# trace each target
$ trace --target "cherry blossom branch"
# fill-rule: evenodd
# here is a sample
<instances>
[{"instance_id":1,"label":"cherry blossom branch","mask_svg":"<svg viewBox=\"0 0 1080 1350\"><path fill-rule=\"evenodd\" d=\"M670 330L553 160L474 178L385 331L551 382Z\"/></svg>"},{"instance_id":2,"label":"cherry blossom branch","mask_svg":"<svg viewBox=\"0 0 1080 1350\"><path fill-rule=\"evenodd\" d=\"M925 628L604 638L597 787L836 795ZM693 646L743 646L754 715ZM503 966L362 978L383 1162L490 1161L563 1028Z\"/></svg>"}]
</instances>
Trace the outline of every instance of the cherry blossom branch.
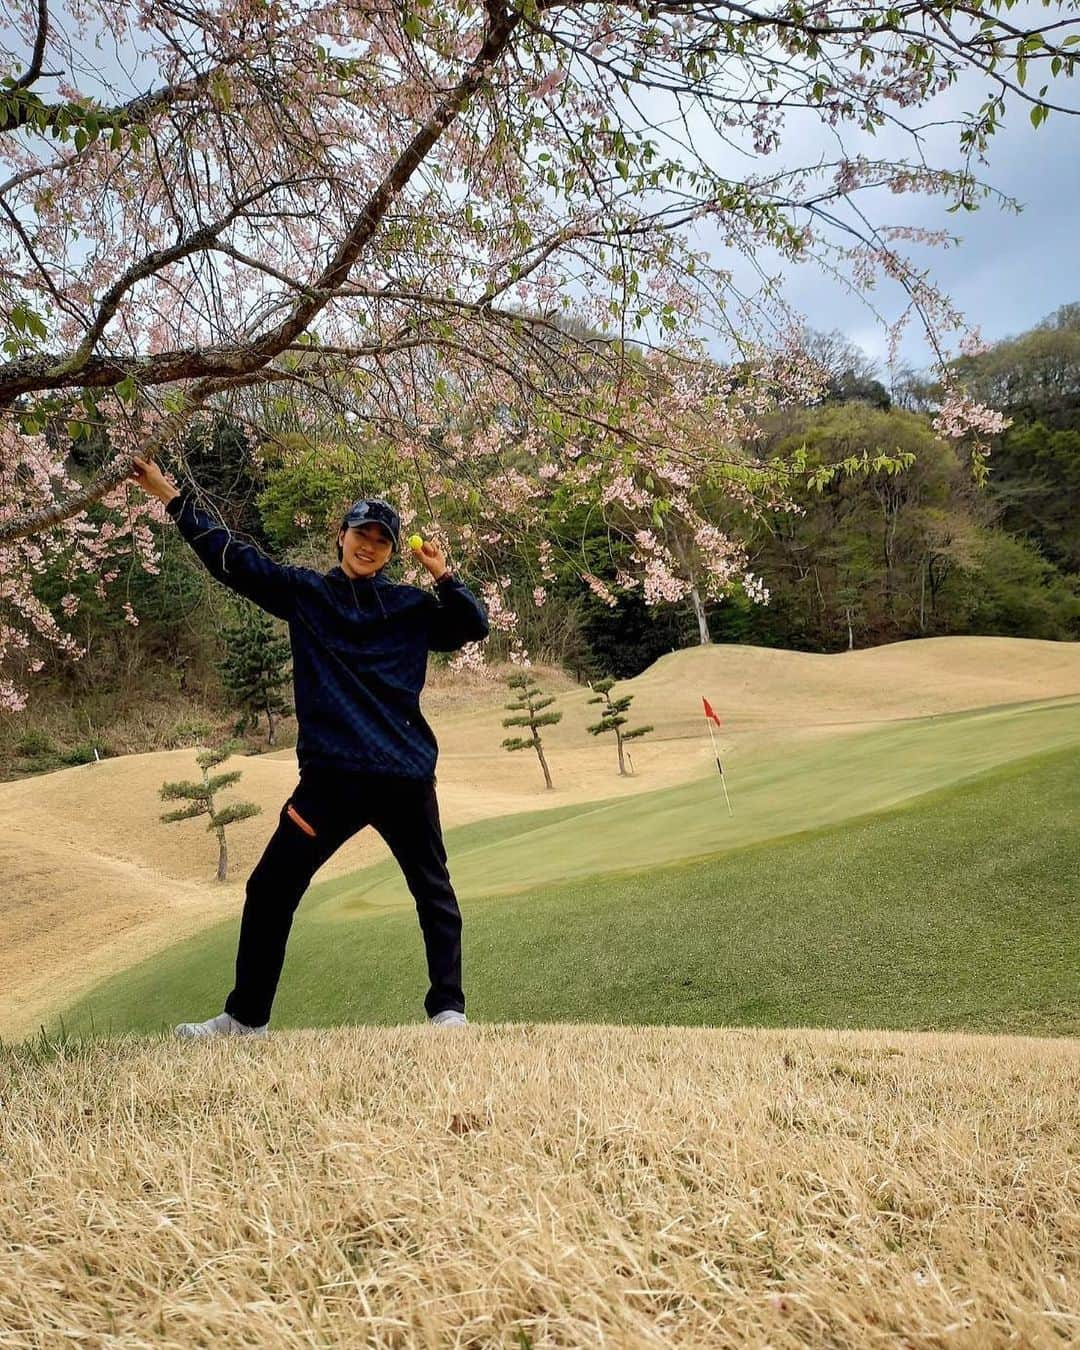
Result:
<instances>
[{"instance_id":1,"label":"cherry blossom branch","mask_svg":"<svg viewBox=\"0 0 1080 1350\"><path fill-rule=\"evenodd\" d=\"M0 408L21 395L46 389L114 386L131 375L144 387L194 378L206 380L243 374L268 362L308 327L337 289L347 282L352 266L376 230L393 198L400 192L445 129L479 87L511 37L516 18L507 17L492 26L466 74L414 136L366 204L312 288L312 293L296 302L289 317L271 331L241 347L185 350L121 362L108 358L89 359L77 370L68 370L64 360L46 356L0 365ZM191 396L199 399L198 386Z\"/></svg>"},{"instance_id":2,"label":"cherry blossom branch","mask_svg":"<svg viewBox=\"0 0 1080 1350\"><path fill-rule=\"evenodd\" d=\"M48 33L48 13L47 0L38 0L38 21L34 47L28 69L21 78L14 82L12 86L14 90L28 89L42 73L44 56Z\"/></svg>"},{"instance_id":3,"label":"cherry blossom branch","mask_svg":"<svg viewBox=\"0 0 1080 1350\"><path fill-rule=\"evenodd\" d=\"M649 598L674 596L680 555L688 571L711 547L722 560L709 584L729 579L739 553L698 510L694 490L706 484L743 511L772 510L794 466L755 455L762 418L775 408L821 397L816 377L798 354L798 327L765 260L813 261L870 303L881 276L901 289L902 322L917 314L941 363L964 320L896 241L946 243L947 236L871 220L862 189L931 193L968 207L988 194L969 169L1018 95L1041 114L1063 103L1048 79L1075 74L1075 4L1047 3L1070 21L1038 25L1006 0L954 4L721 0L617 0L602 6L532 0L517 14L497 0L438 6L329 0L297 8L204 0L81 0L69 7L73 36L43 20L42 0L18 0L17 34L39 83L53 43L80 69L80 45L99 26L112 34L135 71L154 65L150 94L112 87L102 71L87 71L100 100L62 81L55 106L8 79L0 119L34 113L0 143L4 235L0 244L0 496L0 709L12 706L19 669L34 670L31 638L69 650L33 588L44 565L111 576L105 560L119 535L84 518L94 500L135 522L142 504L124 497L130 453L155 457L201 413L257 404L271 425L282 402L261 387L291 390L291 425L317 448L326 417L340 418L342 443L364 456L349 427L384 431L387 455L416 476L430 505L476 487L480 541L455 543L471 561L490 543L492 568L546 519L538 500L580 502L625 526ZM927 166L920 110L967 70L989 86L986 103L956 119L963 173ZM781 174L767 168L795 111L805 109L834 131L842 155ZM887 123L913 136L916 162L882 166L845 153L841 130L872 132ZM993 434L994 417L950 387L939 418L942 434ZM88 433L114 455L89 485L72 480L66 446ZM747 173L723 179L700 131L745 155ZM700 246L709 237L751 269L749 288ZM130 543L150 565L151 530L139 528ZM75 154L55 154L41 132L75 140ZM1047 67L1047 88L1024 93L1025 74ZM728 354L705 357L717 334Z\"/></svg>"}]
</instances>

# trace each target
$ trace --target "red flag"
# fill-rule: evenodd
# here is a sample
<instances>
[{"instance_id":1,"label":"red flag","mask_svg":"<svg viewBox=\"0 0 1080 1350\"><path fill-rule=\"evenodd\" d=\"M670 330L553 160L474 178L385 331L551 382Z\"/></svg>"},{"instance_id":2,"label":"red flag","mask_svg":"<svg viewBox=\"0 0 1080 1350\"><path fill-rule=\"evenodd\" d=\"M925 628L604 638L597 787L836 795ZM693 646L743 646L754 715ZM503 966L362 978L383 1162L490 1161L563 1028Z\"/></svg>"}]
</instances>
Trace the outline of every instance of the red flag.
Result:
<instances>
[{"instance_id":1,"label":"red flag","mask_svg":"<svg viewBox=\"0 0 1080 1350\"><path fill-rule=\"evenodd\" d=\"M721 721L707 700L703 696L702 700L704 707L704 715L709 719L715 722L717 726L722 726Z\"/></svg>"}]
</instances>

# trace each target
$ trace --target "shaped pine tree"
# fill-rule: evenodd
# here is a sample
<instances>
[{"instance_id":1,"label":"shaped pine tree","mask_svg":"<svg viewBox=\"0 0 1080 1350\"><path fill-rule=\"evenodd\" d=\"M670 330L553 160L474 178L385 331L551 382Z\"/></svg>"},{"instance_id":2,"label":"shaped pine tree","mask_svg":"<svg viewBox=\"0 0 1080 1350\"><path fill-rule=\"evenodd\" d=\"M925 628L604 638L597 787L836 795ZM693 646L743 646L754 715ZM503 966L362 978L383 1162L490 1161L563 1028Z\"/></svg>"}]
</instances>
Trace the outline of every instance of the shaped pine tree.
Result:
<instances>
[{"instance_id":1,"label":"shaped pine tree","mask_svg":"<svg viewBox=\"0 0 1080 1350\"><path fill-rule=\"evenodd\" d=\"M643 736L654 729L651 724L628 731L622 730L628 719L625 715L634 695L625 695L612 699L609 693L615 682L612 677L589 683L596 696L586 701L591 704L601 703L606 705L599 723L587 727L591 734L598 735L612 731L616 733L620 775L627 776L624 760L624 742Z\"/></svg>"},{"instance_id":2,"label":"shaped pine tree","mask_svg":"<svg viewBox=\"0 0 1080 1350\"><path fill-rule=\"evenodd\" d=\"M160 815L161 821L167 823L208 814L210 819L207 829L216 831L219 844L217 880L224 881L227 876L227 848L224 827L239 820L251 817L261 812L262 808L254 803L232 803L218 810L214 804L214 794L239 780L243 771L232 771L210 777L207 771L227 759L238 747L231 742L218 749L203 750L197 753L196 760L203 773L203 782L166 782L158 792L162 800L189 799L190 806Z\"/></svg>"},{"instance_id":3,"label":"shaped pine tree","mask_svg":"<svg viewBox=\"0 0 1080 1350\"><path fill-rule=\"evenodd\" d=\"M291 684L290 662L291 652L289 640L273 617L253 604L244 603L236 607L234 620L224 625L222 631L226 654L218 666L223 683L232 703L243 711L233 733L241 736L249 725L257 726L259 717L265 713L268 723L268 744L275 744L275 715L288 717L294 710L282 691L282 686Z\"/></svg>"},{"instance_id":4,"label":"shaped pine tree","mask_svg":"<svg viewBox=\"0 0 1080 1350\"><path fill-rule=\"evenodd\" d=\"M539 727L554 724L561 720L563 713L542 713L541 711L555 701L555 696L536 698L540 688L532 676L524 673L515 673L508 677L507 682L511 689L518 691L516 701L503 705L518 715L502 720L502 726L529 726L531 737L513 737L505 739L501 745L510 752L531 747L535 749L543 771L547 788L551 789L553 785L543 750Z\"/></svg>"}]
</instances>

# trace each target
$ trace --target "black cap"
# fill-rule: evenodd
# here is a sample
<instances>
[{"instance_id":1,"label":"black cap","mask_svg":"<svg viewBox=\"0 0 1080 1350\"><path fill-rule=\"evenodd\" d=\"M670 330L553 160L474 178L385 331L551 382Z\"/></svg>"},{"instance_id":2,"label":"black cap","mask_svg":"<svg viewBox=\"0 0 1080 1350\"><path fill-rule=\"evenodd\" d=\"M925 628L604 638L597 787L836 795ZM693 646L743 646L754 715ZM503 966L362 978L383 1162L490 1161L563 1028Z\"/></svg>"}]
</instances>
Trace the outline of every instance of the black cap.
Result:
<instances>
[{"instance_id":1,"label":"black cap","mask_svg":"<svg viewBox=\"0 0 1080 1350\"><path fill-rule=\"evenodd\" d=\"M374 524L380 525L389 536L394 552L399 548L398 537L400 529L400 519L395 509L385 499L371 498L355 501L345 516L342 528Z\"/></svg>"}]
</instances>

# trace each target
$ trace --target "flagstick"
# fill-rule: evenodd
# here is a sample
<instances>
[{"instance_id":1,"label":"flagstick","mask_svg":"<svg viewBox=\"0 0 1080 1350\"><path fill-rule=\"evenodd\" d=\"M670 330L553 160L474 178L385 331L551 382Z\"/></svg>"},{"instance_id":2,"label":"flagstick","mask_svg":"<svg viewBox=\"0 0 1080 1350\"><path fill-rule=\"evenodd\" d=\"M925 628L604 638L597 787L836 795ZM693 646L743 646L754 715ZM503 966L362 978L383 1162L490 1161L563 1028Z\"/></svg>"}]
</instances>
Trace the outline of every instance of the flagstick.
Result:
<instances>
[{"instance_id":1,"label":"flagstick","mask_svg":"<svg viewBox=\"0 0 1080 1350\"><path fill-rule=\"evenodd\" d=\"M706 718L717 765L720 775L729 814L733 817L733 813L726 785L726 778L723 771L712 727L711 719Z\"/></svg>"}]
</instances>

